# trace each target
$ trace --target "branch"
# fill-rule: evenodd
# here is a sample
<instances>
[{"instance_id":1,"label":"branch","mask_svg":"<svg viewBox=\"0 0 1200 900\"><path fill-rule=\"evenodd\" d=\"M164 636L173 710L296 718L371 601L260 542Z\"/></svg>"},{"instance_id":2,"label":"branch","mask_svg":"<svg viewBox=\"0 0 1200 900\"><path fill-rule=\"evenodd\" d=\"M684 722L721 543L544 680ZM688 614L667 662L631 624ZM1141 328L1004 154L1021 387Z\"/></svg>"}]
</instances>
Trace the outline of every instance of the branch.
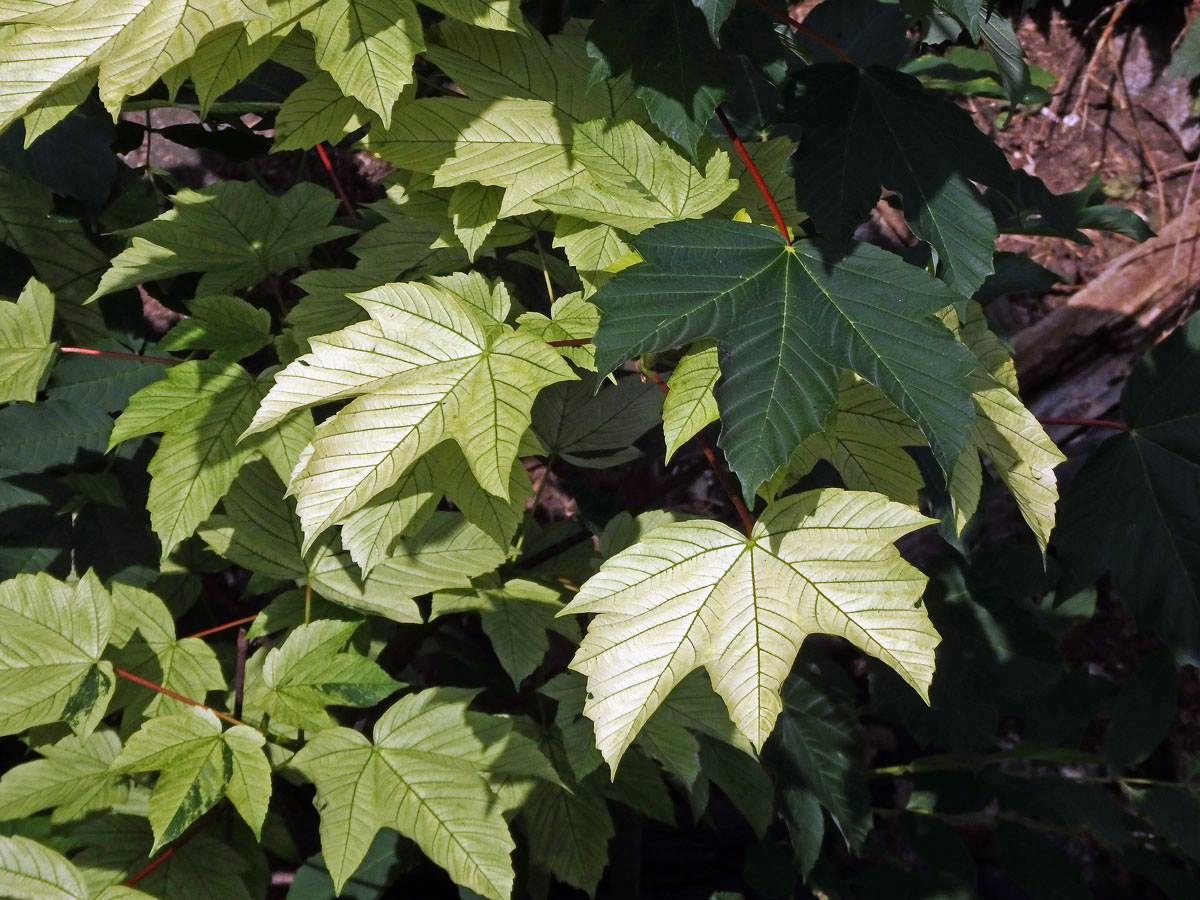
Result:
<instances>
[{"instance_id":1,"label":"branch","mask_svg":"<svg viewBox=\"0 0 1200 900\"><path fill-rule=\"evenodd\" d=\"M348 214L355 218L361 218L360 214L354 207L334 168L323 143L318 143L315 148L324 168L329 176L335 190Z\"/></svg>"},{"instance_id":2,"label":"branch","mask_svg":"<svg viewBox=\"0 0 1200 900\"><path fill-rule=\"evenodd\" d=\"M579 338L577 339L567 339L551 341L546 342L548 346L554 347L567 346L580 346L587 345L592 343L592 338Z\"/></svg>"},{"instance_id":3,"label":"branch","mask_svg":"<svg viewBox=\"0 0 1200 900\"><path fill-rule=\"evenodd\" d=\"M853 59L845 51L829 40L794 18L790 14L771 5L763 0L749 0L753 4L774 17L790 25L794 30L827 49L844 62L853 65L857 65Z\"/></svg>"},{"instance_id":4,"label":"branch","mask_svg":"<svg viewBox=\"0 0 1200 900\"><path fill-rule=\"evenodd\" d=\"M1122 423L1113 420L1093 418L1061 417L1050 416L1038 418L1038 422L1043 425L1052 425L1106 428L1121 431L1128 431L1128 426Z\"/></svg>"},{"instance_id":5,"label":"branch","mask_svg":"<svg viewBox=\"0 0 1200 900\"><path fill-rule=\"evenodd\" d=\"M121 352L69 346L59 346L58 351L64 353L69 353L110 358L168 365L175 365L183 361L173 358L155 357Z\"/></svg>"},{"instance_id":6,"label":"branch","mask_svg":"<svg viewBox=\"0 0 1200 900\"><path fill-rule=\"evenodd\" d=\"M752 516L736 487L719 461L713 448L701 434L697 433L693 438L700 448L716 478L737 512L747 535L751 534L755 524ZM643 367L642 371L649 375L665 395L670 392L669 386L656 371Z\"/></svg>"},{"instance_id":7,"label":"branch","mask_svg":"<svg viewBox=\"0 0 1200 900\"><path fill-rule=\"evenodd\" d=\"M190 638L202 638L212 634L252 622L257 618L257 614L228 622L212 627L187 636Z\"/></svg>"},{"instance_id":8,"label":"branch","mask_svg":"<svg viewBox=\"0 0 1200 900\"><path fill-rule=\"evenodd\" d=\"M114 668L114 673L118 676L126 679L186 704L210 711L220 719L234 725L246 725L246 723L228 714L170 690L162 686L120 668Z\"/></svg>"},{"instance_id":9,"label":"branch","mask_svg":"<svg viewBox=\"0 0 1200 900\"><path fill-rule=\"evenodd\" d=\"M722 109L718 106L716 110L716 114L739 155L749 171L766 202L775 220L776 226L786 243L790 246L793 242L787 225L776 202L757 167L748 153L743 143L734 130Z\"/></svg>"}]
</instances>

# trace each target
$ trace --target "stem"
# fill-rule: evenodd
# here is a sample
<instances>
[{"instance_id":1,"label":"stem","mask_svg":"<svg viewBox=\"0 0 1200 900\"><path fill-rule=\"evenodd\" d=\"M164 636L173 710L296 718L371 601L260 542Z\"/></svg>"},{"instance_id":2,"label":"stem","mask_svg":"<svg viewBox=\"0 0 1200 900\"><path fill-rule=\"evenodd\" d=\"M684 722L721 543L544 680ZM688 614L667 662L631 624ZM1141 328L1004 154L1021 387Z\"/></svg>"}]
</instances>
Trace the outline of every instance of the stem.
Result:
<instances>
[{"instance_id":1,"label":"stem","mask_svg":"<svg viewBox=\"0 0 1200 900\"><path fill-rule=\"evenodd\" d=\"M804 35L816 43L826 48L845 63L856 65L855 61L845 51L786 12L772 6L764 0L749 0L753 4L774 17L788 24L799 33Z\"/></svg>"},{"instance_id":2,"label":"stem","mask_svg":"<svg viewBox=\"0 0 1200 900\"><path fill-rule=\"evenodd\" d=\"M567 339L551 341L546 342L548 346L554 347L567 346L580 346L587 345L592 343L592 338L579 338L577 339Z\"/></svg>"},{"instance_id":3,"label":"stem","mask_svg":"<svg viewBox=\"0 0 1200 900\"><path fill-rule=\"evenodd\" d=\"M1056 425L1090 427L1106 428L1119 431L1128 431L1128 426L1122 423L1113 420L1092 418L1062 417L1039 417L1038 422L1043 425Z\"/></svg>"},{"instance_id":4,"label":"stem","mask_svg":"<svg viewBox=\"0 0 1200 900\"><path fill-rule=\"evenodd\" d=\"M523 519L514 543L514 554L520 555L529 526L533 520L538 505L548 484L551 467L555 457L552 456L546 459L542 476L534 492L528 513Z\"/></svg>"},{"instance_id":5,"label":"stem","mask_svg":"<svg viewBox=\"0 0 1200 900\"><path fill-rule=\"evenodd\" d=\"M59 351L63 353L70 353L109 358L128 360L166 365L175 365L183 361L173 358L153 357L136 354L87 348L67 346L59 346Z\"/></svg>"},{"instance_id":6,"label":"stem","mask_svg":"<svg viewBox=\"0 0 1200 900\"><path fill-rule=\"evenodd\" d=\"M170 690L162 686L120 668L114 668L114 673L119 676L186 704L210 711L220 719L234 725L247 725L244 722L228 714Z\"/></svg>"},{"instance_id":7,"label":"stem","mask_svg":"<svg viewBox=\"0 0 1200 900\"><path fill-rule=\"evenodd\" d=\"M319 143L314 147L330 179L335 190L348 214L355 218L362 218L354 207L334 168L323 143Z\"/></svg>"},{"instance_id":8,"label":"stem","mask_svg":"<svg viewBox=\"0 0 1200 900\"><path fill-rule=\"evenodd\" d=\"M279 309L281 317L286 318L289 311L277 279L274 273L264 267L265 279L271 291Z\"/></svg>"},{"instance_id":9,"label":"stem","mask_svg":"<svg viewBox=\"0 0 1200 900\"><path fill-rule=\"evenodd\" d=\"M757 167L748 153L743 143L734 130L723 110L718 106L716 110L716 114L739 155L749 171L766 202L775 220L776 226L786 243L791 246L793 242L786 223L776 202Z\"/></svg>"},{"instance_id":10,"label":"stem","mask_svg":"<svg viewBox=\"0 0 1200 900\"><path fill-rule=\"evenodd\" d=\"M551 307L554 305L555 299L552 282L548 270L546 263L546 258L541 243L540 234L535 234L534 239L534 244L538 254L549 300Z\"/></svg>"},{"instance_id":11,"label":"stem","mask_svg":"<svg viewBox=\"0 0 1200 900\"><path fill-rule=\"evenodd\" d=\"M311 623L312 601L312 595L311 578L306 576L304 599L304 624L307 625Z\"/></svg>"},{"instance_id":12,"label":"stem","mask_svg":"<svg viewBox=\"0 0 1200 900\"><path fill-rule=\"evenodd\" d=\"M717 458L715 451L702 434L698 433L692 437L699 446L712 471L737 512L747 535L751 534L755 524L752 516L736 487ZM643 367L643 371L651 377L665 395L670 391L669 387L656 371Z\"/></svg>"},{"instance_id":13,"label":"stem","mask_svg":"<svg viewBox=\"0 0 1200 900\"><path fill-rule=\"evenodd\" d=\"M233 715L234 719L240 719L242 715L244 695L245 673L249 642L247 641L245 628L239 628L237 635L234 678L233 682L234 698Z\"/></svg>"},{"instance_id":14,"label":"stem","mask_svg":"<svg viewBox=\"0 0 1200 900\"><path fill-rule=\"evenodd\" d=\"M132 888L158 868L178 850L182 847L205 827L224 806L224 801L206 813L192 825L189 829L174 842L159 854L148 864L124 882L124 886Z\"/></svg>"},{"instance_id":15,"label":"stem","mask_svg":"<svg viewBox=\"0 0 1200 900\"><path fill-rule=\"evenodd\" d=\"M218 625L187 636L190 638L202 638L215 633L226 630L253 622L257 618L257 614Z\"/></svg>"}]
</instances>

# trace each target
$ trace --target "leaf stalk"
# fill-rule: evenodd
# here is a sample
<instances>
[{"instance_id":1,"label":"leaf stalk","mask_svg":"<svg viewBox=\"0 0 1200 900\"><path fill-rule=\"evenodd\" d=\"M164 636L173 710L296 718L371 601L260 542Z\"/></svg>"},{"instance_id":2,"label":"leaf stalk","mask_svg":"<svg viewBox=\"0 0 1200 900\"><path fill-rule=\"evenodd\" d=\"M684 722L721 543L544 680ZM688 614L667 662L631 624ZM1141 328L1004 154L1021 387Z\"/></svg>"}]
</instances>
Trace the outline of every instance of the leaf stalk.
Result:
<instances>
[{"instance_id":1,"label":"leaf stalk","mask_svg":"<svg viewBox=\"0 0 1200 900\"><path fill-rule=\"evenodd\" d=\"M776 227L787 244L791 246L793 242L789 229L775 200L753 160L722 109L718 106L716 110L716 114L740 157L750 173L767 204L775 220Z\"/></svg>"}]
</instances>

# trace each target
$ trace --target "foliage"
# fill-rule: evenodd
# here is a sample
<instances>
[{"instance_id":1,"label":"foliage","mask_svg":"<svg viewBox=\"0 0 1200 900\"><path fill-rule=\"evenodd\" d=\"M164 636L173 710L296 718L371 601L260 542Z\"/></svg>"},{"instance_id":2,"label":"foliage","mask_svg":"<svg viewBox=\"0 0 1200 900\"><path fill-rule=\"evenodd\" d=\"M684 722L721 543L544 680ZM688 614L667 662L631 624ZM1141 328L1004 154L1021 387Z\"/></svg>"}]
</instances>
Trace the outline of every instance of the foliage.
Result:
<instances>
[{"instance_id":1,"label":"foliage","mask_svg":"<svg viewBox=\"0 0 1200 900\"><path fill-rule=\"evenodd\" d=\"M1002 231L1088 240L1081 228L1150 236L1136 215L1101 202L1094 184L1061 196L1011 166L953 96L991 97L1016 116L1046 100L1052 82L1026 66L1013 26L983 0L824 0L799 24L778 3L725 0L315 0L9 0L0 11L0 125L7 129L0 184L0 454L0 895L19 898L263 900L342 897L579 897L678 896L964 897L997 882L1037 898L1088 895L1067 851L1098 851L1136 889L1190 897L1200 863L1191 772L1164 773L1157 754L1174 715L1177 664L1199 658L1200 330L1193 321L1141 361L1122 395L1128 429L1100 446L1070 486L1057 527L1059 451L1020 397L1014 364L984 309L1014 272L1054 277L994 248ZM1063 638L1108 599L1107 570L1121 602L1168 647L1139 655L1120 684L1079 667ZM189 143L209 153L214 183L113 158L141 141ZM875 246L859 230L881 202L900 208L916 246ZM981 540L1007 501L1029 527L1017 542ZM391 164L380 191L349 176L350 151ZM694 868L667 855L681 836L704 852ZM164 108L194 112L196 123L158 127ZM1186 41L1172 71L1192 75Z\"/></svg>"}]
</instances>

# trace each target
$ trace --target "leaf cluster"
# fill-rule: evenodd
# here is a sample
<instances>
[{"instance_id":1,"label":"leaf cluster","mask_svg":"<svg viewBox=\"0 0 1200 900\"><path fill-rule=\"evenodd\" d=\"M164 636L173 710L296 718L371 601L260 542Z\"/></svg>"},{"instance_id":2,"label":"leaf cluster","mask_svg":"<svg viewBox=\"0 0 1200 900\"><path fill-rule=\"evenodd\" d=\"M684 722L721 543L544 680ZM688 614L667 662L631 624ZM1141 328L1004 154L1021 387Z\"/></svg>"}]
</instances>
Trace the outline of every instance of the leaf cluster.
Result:
<instances>
[{"instance_id":1,"label":"leaf cluster","mask_svg":"<svg viewBox=\"0 0 1200 900\"><path fill-rule=\"evenodd\" d=\"M1200 863L1191 772L1163 773L1161 745L1174 717L1176 664L1199 659L1200 333L1192 322L1139 363L1122 396L1128 430L1099 447L1060 504L1055 469L1065 458L1021 399L1012 358L983 304L1013 286L995 246L1002 231L1088 240L1082 228L1150 236L1135 214L1098 202L1093 185L1062 196L1012 166L952 95L995 97L1015 116L1037 108L1052 83L1027 65L1011 23L983 0L823 0L801 24L776 3L656 0L522 4L516 0L11 0L0 18L0 246L0 490L0 896L105 900L227 898L636 896L644 888L623 861L638 853L665 896L969 897L998 880L1038 898L1088 896L1070 856L1081 841L1166 896L1189 896ZM1092 618L1105 572L1140 626L1164 642L1116 680L1089 671L1063 649L1068 630ZM213 183L187 185L155 164L165 138L221 157ZM902 212L913 246L881 246L861 238L880 203ZM996 544L977 536L1006 502L1024 522L1021 540ZM708 859L689 874L668 851L682 836ZM378 186L349 177L353 159L388 164ZM163 109L196 121L161 126Z\"/></svg>"}]
</instances>

